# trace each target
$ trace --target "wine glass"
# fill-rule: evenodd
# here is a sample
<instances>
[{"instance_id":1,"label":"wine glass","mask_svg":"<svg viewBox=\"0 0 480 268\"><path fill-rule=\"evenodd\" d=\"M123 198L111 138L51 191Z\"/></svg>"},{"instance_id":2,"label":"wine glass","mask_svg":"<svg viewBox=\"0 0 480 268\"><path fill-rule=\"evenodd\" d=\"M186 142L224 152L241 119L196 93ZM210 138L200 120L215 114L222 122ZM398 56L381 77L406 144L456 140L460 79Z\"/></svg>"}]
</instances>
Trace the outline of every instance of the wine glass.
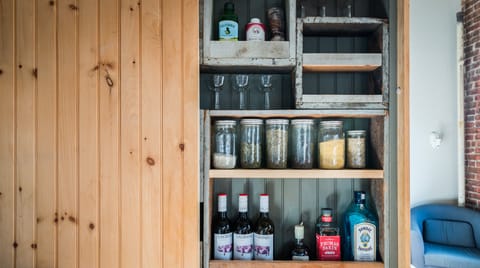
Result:
<instances>
[{"instance_id":1,"label":"wine glass","mask_svg":"<svg viewBox=\"0 0 480 268\"><path fill-rule=\"evenodd\" d=\"M272 90L272 75L261 75L261 86L263 86L259 89L264 92L264 109L266 110L270 109L270 93Z\"/></svg>"},{"instance_id":2,"label":"wine glass","mask_svg":"<svg viewBox=\"0 0 480 268\"><path fill-rule=\"evenodd\" d=\"M212 78L213 85L214 86L209 88L214 92L213 97L214 107L212 108L216 110L220 109L220 92L223 88L225 76L220 74L214 74Z\"/></svg>"},{"instance_id":3,"label":"wine glass","mask_svg":"<svg viewBox=\"0 0 480 268\"><path fill-rule=\"evenodd\" d=\"M235 75L235 80L236 88L239 92L240 101L239 105L239 109L243 110L246 109L246 94L248 83L248 75L242 74L239 74Z\"/></svg>"}]
</instances>

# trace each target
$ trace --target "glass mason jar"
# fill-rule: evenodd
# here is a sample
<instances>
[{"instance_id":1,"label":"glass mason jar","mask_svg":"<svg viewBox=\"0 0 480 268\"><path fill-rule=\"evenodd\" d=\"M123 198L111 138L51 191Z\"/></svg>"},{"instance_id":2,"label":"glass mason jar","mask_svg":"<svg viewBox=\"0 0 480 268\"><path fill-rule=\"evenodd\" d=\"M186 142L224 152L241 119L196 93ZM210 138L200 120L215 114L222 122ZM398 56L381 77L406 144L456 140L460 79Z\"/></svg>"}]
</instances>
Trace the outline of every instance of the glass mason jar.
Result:
<instances>
[{"instance_id":1,"label":"glass mason jar","mask_svg":"<svg viewBox=\"0 0 480 268\"><path fill-rule=\"evenodd\" d=\"M302 168L309 169L313 168L314 150L315 150L314 141L315 143L314 134L315 136L314 127L314 119L295 119L291 121L290 159L292 169L293 168Z\"/></svg>"},{"instance_id":2,"label":"glass mason jar","mask_svg":"<svg viewBox=\"0 0 480 268\"><path fill-rule=\"evenodd\" d=\"M236 121L232 120L219 120L215 122L215 134L214 139L215 141L213 151L213 167L217 169L231 169L235 168L237 159L237 154L236 143L237 139L236 128Z\"/></svg>"},{"instance_id":3,"label":"glass mason jar","mask_svg":"<svg viewBox=\"0 0 480 268\"><path fill-rule=\"evenodd\" d=\"M352 130L346 132L347 152L347 168L366 168L366 130Z\"/></svg>"},{"instance_id":4,"label":"glass mason jar","mask_svg":"<svg viewBox=\"0 0 480 268\"><path fill-rule=\"evenodd\" d=\"M262 159L263 137L263 119L242 119L240 122L241 127L240 160L242 168L260 168L262 165Z\"/></svg>"},{"instance_id":5,"label":"glass mason jar","mask_svg":"<svg viewBox=\"0 0 480 268\"><path fill-rule=\"evenodd\" d=\"M266 156L267 168L273 168L280 169L287 168L288 148L288 135L289 119L270 119L266 121Z\"/></svg>"},{"instance_id":6,"label":"glass mason jar","mask_svg":"<svg viewBox=\"0 0 480 268\"><path fill-rule=\"evenodd\" d=\"M343 121L322 121L320 124L318 134L319 165L319 168L326 169L340 169L344 168L345 164L345 141L343 131Z\"/></svg>"}]
</instances>

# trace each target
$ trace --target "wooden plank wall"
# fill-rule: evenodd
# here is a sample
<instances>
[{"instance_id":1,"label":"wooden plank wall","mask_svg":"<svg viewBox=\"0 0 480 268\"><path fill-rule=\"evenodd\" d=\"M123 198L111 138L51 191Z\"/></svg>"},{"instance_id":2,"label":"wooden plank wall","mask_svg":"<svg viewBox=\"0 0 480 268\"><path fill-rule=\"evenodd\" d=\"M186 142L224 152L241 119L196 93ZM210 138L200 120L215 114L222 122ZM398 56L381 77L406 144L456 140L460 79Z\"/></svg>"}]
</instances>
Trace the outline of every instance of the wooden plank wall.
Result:
<instances>
[{"instance_id":1,"label":"wooden plank wall","mask_svg":"<svg viewBox=\"0 0 480 268\"><path fill-rule=\"evenodd\" d=\"M28 1L0 0L0 268L25 267L105 268L126 267L198 267L200 262L199 213L199 138L198 1L192 0L46 0Z\"/></svg>"}]
</instances>

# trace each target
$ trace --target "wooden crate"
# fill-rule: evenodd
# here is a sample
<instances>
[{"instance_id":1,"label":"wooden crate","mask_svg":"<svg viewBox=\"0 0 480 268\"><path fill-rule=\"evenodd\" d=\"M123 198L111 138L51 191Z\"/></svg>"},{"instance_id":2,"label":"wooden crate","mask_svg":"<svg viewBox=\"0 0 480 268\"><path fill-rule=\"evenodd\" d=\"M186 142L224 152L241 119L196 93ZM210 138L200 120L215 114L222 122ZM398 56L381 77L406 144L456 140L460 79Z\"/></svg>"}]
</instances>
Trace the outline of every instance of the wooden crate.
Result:
<instances>
[{"instance_id":1,"label":"wooden crate","mask_svg":"<svg viewBox=\"0 0 480 268\"><path fill-rule=\"evenodd\" d=\"M326 17L307 17L297 19L297 50L295 76L295 107L301 109L388 109L388 77L389 73L388 68L388 26L385 20L372 18ZM313 94L306 92L310 89L304 88L304 73L358 73L367 71L370 80L361 93L349 94L327 94L320 92ZM325 52L305 53L304 48L304 36L335 37L362 37L367 39L368 47L367 51L355 51L348 53L339 53Z\"/></svg>"}]
</instances>

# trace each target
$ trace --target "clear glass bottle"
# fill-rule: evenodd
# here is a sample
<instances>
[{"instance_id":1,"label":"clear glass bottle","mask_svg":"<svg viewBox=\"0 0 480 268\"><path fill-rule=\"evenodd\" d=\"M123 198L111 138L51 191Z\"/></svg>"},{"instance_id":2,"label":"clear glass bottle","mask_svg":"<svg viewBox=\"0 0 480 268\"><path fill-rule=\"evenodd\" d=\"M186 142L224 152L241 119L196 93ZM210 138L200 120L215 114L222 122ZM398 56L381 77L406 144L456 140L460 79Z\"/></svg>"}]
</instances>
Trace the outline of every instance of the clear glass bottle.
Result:
<instances>
[{"instance_id":1,"label":"clear glass bottle","mask_svg":"<svg viewBox=\"0 0 480 268\"><path fill-rule=\"evenodd\" d=\"M366 130L352 130L346 132L346 142L347 150L346 163L348 168L366 168Z\"/></svg>"},{"instance_id":2,"label":"clear glass bottle","mask_svg":"<svg viewBox=\"0 0 480 268\"><path fill-rule=\"evenodd\" d=\"M237 142L236 125L236 121L232 120L219 120L215 122L215 140L213 154L213 167L217 169L231 169L235 168L237 160L237 148L236 150Z\"/></svg>"},{"instance_id":3,"label":"clear glass bottle","mask_svg":"<svg viewBox=\"0 0 480 268\"><path fill-rule=\"evenodd\" d=\"M221 16L219 20L219 41L238 41L238 17L236 13L235 15L234 5L231 1L224 3L224 12Z\"/></svg>"},{"instance_id":4,"label":"clear glass bottle","mask_svg":"<svg viewBox=\"0 0 480 268\"><path fill-rule=\"evenodd\" d=\"M309 252L310 252L308 248L304 243L304 227L303 222L299 223L301 224L295 225L294 229L295 243L294 247L291 253L292 257L292 260L308 261L309 259Z\"/></svg>"},{"instance_id":5,"label":"clear glass bottle","mask_svg":"<svg viewBox=\"0 0 480 268\"><path fill-rule=\"evenodd\" d=\"M274 226L273 222L269 217L269 194L260 194L260 214L256 222L254 237L254 258L257 260L273 260L274 250Z\"/></svg>"},{"instance_id":6,"label":"clear glass bottle","mask_svg":"<svg viewBox=\"0 0 480 268\"><path fill-rule=\"evenodd\" d=\"M314 150L315 150L314 141L315 141L314 120L312 119L295 119L291 121L291 128L290 151L290 162L292 168L305 169L309 169L313 168Z\"/></svg>"},{"instance_id":7,"label":"clear glass bottle","mask_svg":"<svg viewBox=\"0 0 480 268\"><path fill-rule=\"evenodd\" d=\"M287 168L288 146L288 135L289 119L267 119L266 122L266 156L267 168L282 169Z\"/></svg>"},{"instance_id":8,"label":"clear glass bottle","mask_svg":"<svg viewBox=\"0 0 480 268\"><path fill-rule=\"evenodd\" d=\"M350 261L377 261L379 231L378 226L378 218L375 212L366 206L366 193L363 191L354 191L354 199L348 210L346 212L344 216L344 241L343 245L344 259Z\"/></svg>"},{"instance_id":9,"label":"clear glass bottle","mask_svg":"<svg viewBox=\"0 0 480 268\"><path fill-rule=\"evenodd\" d=\"M322 208L321 212L321 216L317 219L316 230L316 252L318 260L327 261L337 261L341 260L341 240L338 227L333 220L332 209L330 208Z\"/></svg>"},{"instance_id":10,"label":"clear glass bottle","mask_svg":"<svg viewBox=\"0 0 480 268\"><path fill-rule=\"evenodd\" d=\"M233 258L236 260L253 260L253 226L248 216L248 194L240 194L239 197L239 206L238 204L239 213L238 217L234 225L233 243L234 249L234 254Z\"/></svg>"},{"instance_id":11,"label":"clear glass bottle","mask_svg":"<svg viewBox=\"0 0 480 268\"><path fill-rule=\"evenodd\" d=\"M242 119L240 122L241 128L240 157L241 167L250 169L253 168L261 168L262 164L263 136L263 119Z\"/></svg>"},{"instance_id":12,"label":"clear glass bottle","mask_svg":"<svg viewBox=\"0 0 480 268\"><path fill-rule=\"evenodd\" d=\"M232 260L232 249L233 235L230 221L227 216L227 195L223 193L218 194L218 212L216 216L213 220L212 226L213 240L213 254L214 259L219 260Z\"/></svg>"},{"instance_id":13,"label":"clear glass bottle","mask_svg":"<svg viewBox=\"0 0 480 268\"><path fill-rule=\"evenodd\" d=\"M345 142L343 130L343 121L322 121L320 124L318 134L319 167L319 168L324 169L340 169L344 168L345 164Z\"/></svg>"}]
</instances>

